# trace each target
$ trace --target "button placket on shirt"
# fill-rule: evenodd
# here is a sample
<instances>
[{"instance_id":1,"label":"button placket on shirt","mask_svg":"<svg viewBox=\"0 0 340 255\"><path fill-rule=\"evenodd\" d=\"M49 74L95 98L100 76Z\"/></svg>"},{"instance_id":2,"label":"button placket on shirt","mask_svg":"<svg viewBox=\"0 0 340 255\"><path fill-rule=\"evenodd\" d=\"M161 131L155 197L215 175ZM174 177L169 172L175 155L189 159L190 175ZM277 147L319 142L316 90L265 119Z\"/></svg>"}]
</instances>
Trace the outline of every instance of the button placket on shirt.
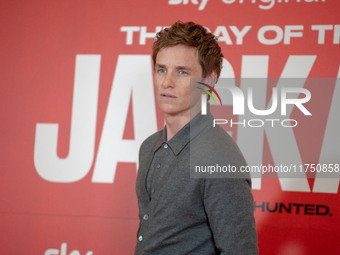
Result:
<instances>
[{"instance_id":1,"label":"button placket on shirt","mask_svg":"<svg viewBox=\"0 0 340 255\"><path fill-rule=\"evenodd\" d=\"M147 214L148 213L144 214L142 218L144 220L142 221L147 221L149 219L149 215ZM141 242L143 240L143 236L141 233L138 237L138 241Z\"/></svg>"},{"instance_id":2,"label":"button placket on shirt","mask_svg":"<svg viewBox=\"0 0 340 255\"><path fill-rule=\"evenodd\" d=\"M150 218L149 214L145 213L142 217L142 221L145 223L141 225L148 224L147 222L148 222ZM157 170L158 171L160 171L162 167L163 167L161 163L157 163L153 165ZM165 142L162 146L162 149L168 150L169 149L169 145L166 143ZM144 239L143 235L141 233L137 238L139 242L142 242ZM155 192L155 188L151 188L151 194L154 194Z\"/></svg>"}]
</instances>

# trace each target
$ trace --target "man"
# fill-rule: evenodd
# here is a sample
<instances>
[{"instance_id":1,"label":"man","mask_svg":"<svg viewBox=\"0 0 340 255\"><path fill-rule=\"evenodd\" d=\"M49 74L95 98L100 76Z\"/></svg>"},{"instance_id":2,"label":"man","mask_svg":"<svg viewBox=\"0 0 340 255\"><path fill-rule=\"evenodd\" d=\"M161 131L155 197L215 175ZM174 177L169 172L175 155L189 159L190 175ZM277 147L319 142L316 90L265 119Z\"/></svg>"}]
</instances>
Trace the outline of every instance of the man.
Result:
<instances>
[{"instance_id":1,"label":"man","mask_svg":"<svg viewBox=\"0 0 340 255\"><path fill-rule=\"evenodd\" d=\"M137 178L136 189L138 200L140 224L137 235L136 255L145 254L169 255L180 254L208 255L213 254L257 254L257 237L253 213L253 201L249 178L191 178L190 169L193 165L233 165L239 167L246 164L241 152L228 134L220 127L212 127L212 114L201 115L200 90L190 84L190 79L197 78L216 82L220 74L223 56L214 36L201 26L192 22L185 23L177 22L158 33L153 46L154 78L157 99L159 107L165 115L166 127L145 140L140 148L139 169Z\"/></svg>"}]
</instances>

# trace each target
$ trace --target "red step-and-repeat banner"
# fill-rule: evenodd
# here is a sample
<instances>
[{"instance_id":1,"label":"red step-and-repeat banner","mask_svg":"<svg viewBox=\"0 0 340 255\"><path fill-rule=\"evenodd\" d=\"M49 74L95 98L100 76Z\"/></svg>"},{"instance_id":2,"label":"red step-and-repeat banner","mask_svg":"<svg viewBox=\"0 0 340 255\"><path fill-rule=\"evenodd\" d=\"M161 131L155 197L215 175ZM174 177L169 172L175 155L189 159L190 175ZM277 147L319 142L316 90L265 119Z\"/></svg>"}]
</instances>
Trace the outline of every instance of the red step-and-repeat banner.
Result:
<instances>
[{"instance_id":1,"label":"red step-and-repeat banner","mask_svg":"<svg viewBox=\"0 0 340 255\"><path fill-rule=\"evenodd\" d=\"M280 154L274 149L278 146L269 139L269 131L264 127L255 141L249 143L248 149L241 135L232 131L232 135L242 149L249 164L277 163L287 154L304 168L316 169L312 179L304 175L296 178L253 178L253 190L260 254L340 254L340 227L339 180L338 176L328 177L321 171L324 166L336 170L340 160L340 83L335 79L340 77L339 60L340 22L339 18L340 2L336 0L153 0L148 1L116 0L64 0L58 1L36 0L28 1L8 0L0 3L0 71L1 87L0 94L1 142L0 167L0 253L5 254L86 255L113 254L133 254L138 224L135 185L139 146L146 137L163 127L164 119L155 102L151 53L154 33L178 20L199 22L217 35L225 58L223 77L236 78L317 78L325 82L310 85L311 99L307 106L312 115L301 127L289 128L289 135L282 134Z\"/></svg>"}]
</instances>

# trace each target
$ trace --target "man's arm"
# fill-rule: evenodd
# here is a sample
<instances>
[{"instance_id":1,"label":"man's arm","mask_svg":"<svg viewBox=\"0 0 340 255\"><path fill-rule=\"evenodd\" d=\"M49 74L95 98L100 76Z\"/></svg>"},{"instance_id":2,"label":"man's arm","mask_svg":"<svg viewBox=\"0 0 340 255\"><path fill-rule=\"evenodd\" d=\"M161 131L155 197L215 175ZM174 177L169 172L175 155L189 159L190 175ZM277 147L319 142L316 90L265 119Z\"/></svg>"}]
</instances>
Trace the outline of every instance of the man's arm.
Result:
<instances>
[{"instance_id":1,"label":"man's arm","mask_svg":"<svg viewBox=\"0 0 340 255\"><path fill-rule=\"evenodd\" d=\"M250 180L238 178L224 178L220 179L204 179L204 204L210 227L212 231L216 247L221 251L221 255L232 254L258 254L257 239L257 235L255 226L253 200L250 184Z\"/></svg>"}]
</instances>

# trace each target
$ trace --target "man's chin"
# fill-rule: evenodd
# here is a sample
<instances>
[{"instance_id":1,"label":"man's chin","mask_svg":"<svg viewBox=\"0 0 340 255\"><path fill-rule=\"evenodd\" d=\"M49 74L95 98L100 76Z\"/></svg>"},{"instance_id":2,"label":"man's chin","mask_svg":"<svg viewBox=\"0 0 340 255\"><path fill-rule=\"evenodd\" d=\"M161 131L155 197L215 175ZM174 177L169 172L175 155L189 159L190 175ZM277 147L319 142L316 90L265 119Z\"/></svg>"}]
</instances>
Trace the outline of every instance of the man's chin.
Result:
<instances>
[{"instance_id":1,"label":"man's chin","mask_svg":"<svg viewBox=\"0 0 340 255\"><path fill-rule=\"evenodd\" d=\"M174 116L179 114L181 112L175 109L162 109L161 107L161 110L164 114Z\"/></svg>"},{"instance_id":2,"label":"man's chin","mask_svg":"<svg viewBox=\"0 0 340 255\"><path fill-rule=\"evenodd\" d=\"M186 115L190 116L190 111L192 110L188 109L180 109L176 107L160 107L160 109L165 115L172 116L182 116L188 114Z\"/></svg>"}]
</instances>

